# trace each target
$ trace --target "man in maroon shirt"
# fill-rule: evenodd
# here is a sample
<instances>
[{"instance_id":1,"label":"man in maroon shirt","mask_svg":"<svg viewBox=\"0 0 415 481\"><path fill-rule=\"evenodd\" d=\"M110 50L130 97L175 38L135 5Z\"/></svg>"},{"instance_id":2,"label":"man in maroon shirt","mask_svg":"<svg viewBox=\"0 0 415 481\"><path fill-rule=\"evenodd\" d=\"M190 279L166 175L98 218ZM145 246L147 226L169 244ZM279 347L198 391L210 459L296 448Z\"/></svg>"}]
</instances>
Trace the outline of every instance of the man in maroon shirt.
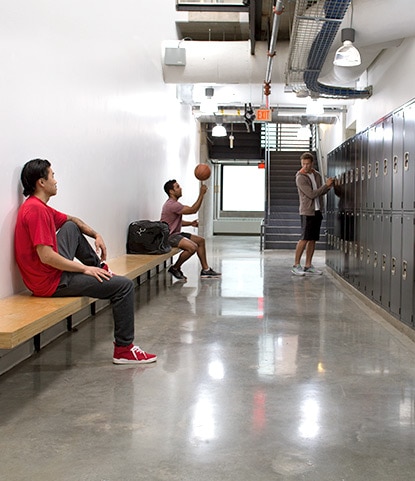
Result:
<instances>
[{"instance_id":1,"label":"man in maroon shirt","mask_svg":"<svg viewBox=\"0 0 415 481\"><path fill-rule=\"evenodd\" d=\"M20 175L24 190L23 194L28 197L19 210L15 230L15 255L24 283L35 296L53 297L87 296L102 299L110 299L114 320L114 346L113 363L118 364L153 363L157 358L154 354L148 354L133 344L134 334L134 287L132 281L125 277L112 274L105 263L107 252L103 237L78 218L61 213L47 205L48 200L57 193L57 184L49 160L35 159L26 163ZM84 236L84 235L95 239L96 253Z\"/></svg>"},{"instance_id":2,"label":"man in maroon shirt","mask_svg":"<svg viewBox=\"0 0 415 481\"><path fill-rule=\"evenodd\" d=\"M202 269L200 274L201 278L218 278L222 274L209 267L206 256L205 239L200 236L186 232L181 232L182 226L189 226L198 227L198 220L185 221L181 218L184 215L196 214L200 208L207 189L206 185L202 184L199 195L196 201L192 206L188 206L181 204L178 200L182 195L182 189L176 180L169 180L164 184L164 189L169 198L163 205L161 215L161 221L166 222L169 226L170 231L169 242L172 247L179 247L182 251L178 259L174 265L170 267L169 272L176 278L184 282L187 280L181 269L182 264L190 258L196 252L201 264Z\"/></svg>"}]
</instances>

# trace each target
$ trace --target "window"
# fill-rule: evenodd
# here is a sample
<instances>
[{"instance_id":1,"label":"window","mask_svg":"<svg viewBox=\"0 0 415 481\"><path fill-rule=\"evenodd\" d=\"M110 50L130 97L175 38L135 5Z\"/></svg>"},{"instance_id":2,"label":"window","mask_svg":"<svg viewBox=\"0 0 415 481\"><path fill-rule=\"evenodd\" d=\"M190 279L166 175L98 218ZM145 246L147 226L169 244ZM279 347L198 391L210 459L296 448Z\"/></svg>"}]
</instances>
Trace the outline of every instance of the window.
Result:
<instances>
[{"instance_id":1,"label":"window","mask_svg":"<svg viewBox=\"0 0 415 481\"><path fill-rule=\"evenodd\" d=\"M264 212L265 194L265 169L259 169L257 165L222 165L222 211L245 212Z\"/></svg>"}]
</instances>

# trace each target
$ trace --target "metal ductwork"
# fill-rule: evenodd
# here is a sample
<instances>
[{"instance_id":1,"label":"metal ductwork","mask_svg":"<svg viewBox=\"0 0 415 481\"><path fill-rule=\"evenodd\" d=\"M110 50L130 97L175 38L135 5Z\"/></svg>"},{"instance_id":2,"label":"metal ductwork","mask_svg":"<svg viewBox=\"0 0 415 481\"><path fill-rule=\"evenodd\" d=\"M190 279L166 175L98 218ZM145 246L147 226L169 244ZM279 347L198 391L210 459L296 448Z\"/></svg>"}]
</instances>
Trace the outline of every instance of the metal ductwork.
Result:
<instances>
[{"instance_id":1,"label":"metal ductwork","mask_svg":"<svg viewBox=\"0 0 415 481\"><path fill-rule=\"evenodd\" d=\"M201 41L186 41L181 44L186 50L186 67L169 66L162 63L164 82L176 84L195 84L199 83L214 84L263 84L268 58L268 47L266 42L256 42L256 55L250 55L250 41L213 41L209 42ZM284 83L285 73L285 67L288 57L289 41L278 44L278 51L274 61L272 83ZM163 49L178 44L167 40L163 45Z\"/></svg>"},{"instance_id":2,"label":"metal ductwork","mask_svg":"<svg viewBox=\"0 0 415 481\"><path fill-rule=\"evenodd\" d=\"M291 40L287 76L287 83L293 86L295 91L300 91L305 89L318 96L332 98L367 98L372 94L369 88L362 90L324 85L318 80L326 59L351 0L328 0L312 3L308 0L297 0L294 21L293 34Z\"/></svg>"},{"instance_id":3,"label":"metal ductwork","mask_svg":"<svg viewBox=\"0 0 415 481\"><path fill-rule=\"evenodd\" d=\"M332 109L332 115L316 116L312 116L300 113L292 115L282 113L275 108L272 112L272 116L271 123L290 124L300 124L304 123L311 124L333 124L337 122L337 117L335 114L339 112L339 109ZM236 113L238 108L230 108L219 114L204 114L197 116L199 123L215 124L217 123L228 124L240 124L242 123L247 124L242 113ZM193 112L196 114L196 110Z\"/></svg>"}]
</instances>

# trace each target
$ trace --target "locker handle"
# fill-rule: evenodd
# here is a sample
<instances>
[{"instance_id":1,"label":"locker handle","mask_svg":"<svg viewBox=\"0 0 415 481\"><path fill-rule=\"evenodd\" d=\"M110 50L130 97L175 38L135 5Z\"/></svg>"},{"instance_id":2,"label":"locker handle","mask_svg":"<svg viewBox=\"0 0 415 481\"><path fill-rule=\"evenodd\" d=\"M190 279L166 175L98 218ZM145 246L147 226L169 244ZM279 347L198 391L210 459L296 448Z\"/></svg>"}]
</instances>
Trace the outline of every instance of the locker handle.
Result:
<instances>
[{"instance_id":1,"label":"locker handle","mask_svg":"<svg viewBox=\"0 0 415 481\"><path fill-rule=\"evenodd\" d=\"M398 173L398 156L396 155L394 155L393 160L393 171L394 173Z\"/></svg>"},{"instance_id":2,"label":"locker handle","mask_svg":"<svg viewBox=\"0 0 415 481\"><path fill-rule=\"evenodd\" d=\"M356 167L355 172L355 182L358 182L359 176L359 169L360 168Z\"/></svg>"},{"instance_id":3,"label":"locker handle","mask_svg":"<svg viewBox=\"0 0 415 481\"><path fill-rule=\"evenodd\" d=\"M404 170L407 171L409 170L409 152L405 152L404 157Z\"/></svg>"},{"instance_id":4,"label":"locker handle","mask_svg":"<svg viewBox=\"0 0 415 481\"><path fill-rule=\"evenodd\" d=\"M370 258L371 252L370 254L370 249L367 249L367 255L366 260L367 264L370 264Z\"/></svg>"},{"instance_id":5,"label":"locker handle","mask_svg":"<svg viewBox=\"0 0 415 481\"><path fill-rule=\"evenodd\" d=\"M358 256L358 245L356 242L354 245L354 256L357 260Z\"/></svg>"},{"instance_id":6,"label":"locker handle","mask_svg":"<svg viewBox=\"0 0 415 481\"><path fill-rule=\"evenodd\" d=\"M407 261L403 261L402 264L402 279L405 280L407 279Z\"/></svg>"},{"instance_id":7,"label":"locker handle","mask_svg":"<svg viewBox=\"0 0 415 481\"><path fill-rule=\"evenodd\" d=\"M366 166L362 165L361 170L361 180L364 181L365 179L365 167Z\"/></svg>"},{"instance_id":8,"label":"locker handle","mask_svg":"<svg viewBox=\"0 0 415 481\"><path fill-rule=\"evenodd\" d=\"M379 175L379 161L376 161L375 164L375 177L378 177Z\"/></svg>"},{"instance_id":9,"label":"locker handle","mask_svg":"<svg viewBox=\"0 0 415 481\"><path fill-rule=\"evenodd\" d=\"M385 177L388 173L388 159L385 158L383 162L383 173Z\"/></svg>"},{"instance_id":10,"label":"locker handle","mask_svg":"<svg viewBox=\"0 0 415 481\"><path fill-rule=\"evenodd\" d=\"M371 163L368 164L367 175L368 179L371 179L371 175L372 171Z\"/></svg>"},{"instance_id":11,"label":"locker handle","mask_svg":"<svg viewBox=\"0 0 415 481\"><path fill-rule=\"evenodd\" d=\"M363 260L364 249L362 245L360 248L360 261L364 261Z\"/></svg>"},{"instance_id":12,"label":"locker handle","mask_svg":"<svg viewBox=\"0 0 415 481\"><path fill-rule=\"evenodd\" d=\"M376 267L377 267L378 263L378 255L377 251L374 251L374 259L373 266Z\"/></svg>"},{"instance_id":13,"label":"locker handle","mask_svg":"<svg viewBox=\"0 0 415 481\"><path fill-rule=\"evenodd\" d=\"M385 271L386 269L386 256L384 253L382 256L382 271Z\"/></svg>"},{"instance_id":14,"label":"locker handle","mask_svg":"<svg viewBox=\"0 0 415 481\"><path fill-rule=\"evenodd\" d=\"M394 257L392 257L391 262L391 273L393 277L396 273L396 258Z\"/></svg>"}]
</instances>

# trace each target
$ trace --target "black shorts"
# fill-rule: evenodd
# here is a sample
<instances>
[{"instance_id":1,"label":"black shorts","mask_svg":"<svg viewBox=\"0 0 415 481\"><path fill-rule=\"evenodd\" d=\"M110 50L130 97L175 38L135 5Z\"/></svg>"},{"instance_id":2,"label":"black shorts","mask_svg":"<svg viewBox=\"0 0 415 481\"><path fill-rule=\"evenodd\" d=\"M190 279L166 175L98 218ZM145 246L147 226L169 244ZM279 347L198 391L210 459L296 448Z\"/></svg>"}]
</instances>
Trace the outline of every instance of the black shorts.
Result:
<instances>
[{"instance_id":1,"label":"black shorts","mask_svg":"<svg viewBox=\"0 0 415 481\"><path fill-rule=\"evenodd\" d=\"M306 240L318 241L319 239L322 220L322 215L321 211L315 211L315 216L309 216L301 215L301 226L302 230L301 239Z\"/></svg>"},{"instance_id":2,"label":"black shorts","mask_svg":"<svg viewBox=\"0 0 415 481\"><path fill-rule=\"evenodd\" d=\"M191 238L191 234L187 232L181 232L179 233L175 233L169 236L168 241L170 246L173 247L177 247L181 239L185 238L189 239Z\"/></svg>"}]
</instances>

